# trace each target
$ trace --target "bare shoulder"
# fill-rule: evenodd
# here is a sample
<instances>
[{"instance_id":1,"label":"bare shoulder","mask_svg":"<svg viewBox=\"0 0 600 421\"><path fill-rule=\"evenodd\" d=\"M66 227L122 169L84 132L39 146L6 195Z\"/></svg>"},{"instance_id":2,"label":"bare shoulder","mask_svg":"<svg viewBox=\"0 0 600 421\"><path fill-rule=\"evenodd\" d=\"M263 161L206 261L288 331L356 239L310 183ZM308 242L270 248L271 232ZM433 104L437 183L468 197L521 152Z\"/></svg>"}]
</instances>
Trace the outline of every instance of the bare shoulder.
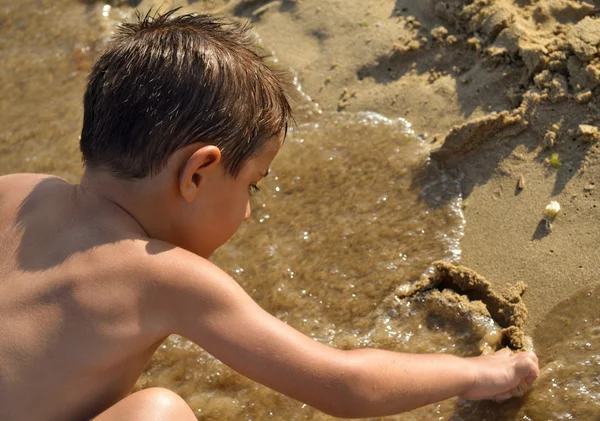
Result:
<instances>
[{"instance_id":1,"label":"bare shoulder","mask_svg":"<svg viewBox=\"0 0 600 421\"><path fill-rule=\"evenodd\" d=\"M216 336L226 335L231 323L237 320L238 327L252 320L267 324L273 323L275 319L259 307L233 278L208 260L183 249L158 241L152 240L147 245L148 263L143 266L152 273L153 285L159 290L156 295L157 301L155 305L165 317L169 332L184 336L202 346L206 346L207 342L213 342Z\"/></svg>"},{"instance_id":2,"label":"bare shoulder","mask_svg":"<svg viewBox=\"0 0 600 421\"><path fill-rule=\"evenodd\" d=\"M325 389L338 387L344 375L351 372L352 362L340 351L315 341L299 332L262 309L230 276L209 261L181 249L155 243L153 261L151 265L160 293L154 295L161 301L155 308L163 314L171 333L175 333L190 339L227 365L247 377L287 395L320 408L327 408L328 403L322 390L315 389L315 384L324 385Z\"/></svg>"},{"instance_id":3,"label":"bare shoulder","mask_svg":"<svg viewBox=\"0 0 600 421\"><path fill-rule=\"evenodd\" d=\"M45 174L34 174L24 173L22 174L13 174L0 176L0 203L8 205L8 209L11 209L11 204L16 205L20 204L33 190L44 191L48 191L52 190L59 185L63 186L68 184L66 181L58 177Z\"/></svg>"},{"instance_id":4,"label":"bare shoulder","mask_svg":"<svg viewBox=\"0 0 600 421\"><path fill-rule=\"evenodd\" d=\"M186 308L182 299L186 297L194 301L193 306L200 312L199 304L206 299L218 300L222 296L246 296L245 292L229 275L208 260L183 249L161 241L149 240L145 247L146 254L144 267L148 270L157 288L161 289L161 305L176 317L185 317ZM205 302L204 307L209 303Z\"/></svg>"},{"instance_id":5,"label":"bare shoulder","mask_svg":"<svg viewBox=\"0 0 600 421\"><path fill-rule=\"evenodd\" d=\"M65 183L65 181L58 177L50 175L44 174L21 173L17 174L12 174L0 176L0 196L12 190L20 190L24 189L29 190L33 189L36 185L45 180L51 180L55 182L60 182Z\"/></svg>"},{"instance_id":6,"label":"bare shoulder","mask_svg":"<svg viewBox=\"0 0 600 421\"><path fill-rule=\"evenodd\" d=\"M239 315L242 311L250 313L263 311L229 275L208 260L184 249L159 240L150 239L146 242L136 241L128 246L124 244L114 248L111 252L118 256L129 255L127 266L132 270L131 277L137 280L137 288L150 298L144 305L148 311L143 311L154 326L159 327L163 335L177 334L186 337L204 348L211 335L208 327L221 326L226 318L235 318L234 313ZM134 248L125 249L134 244Z\"/></svg>"},{"instance_id":7,"label":"bare shoulder","mask_svg":"<svg viewBox=\"0 0 600 421\"><path fill-rule=\"evenodd\" d=\"M27 214L42 214L46 216L50 213L46 204L55 201L55 194L59 189L70 184L60 178L42 174L12 174L10 175L0 176L0 242L4 246L4 250L22 249L20 242L22 233L17 228L17 224L21 229L25 226L23 217ZM41 244L43 239L29 229L27 237L33 239L32 244ZM5 255L0 254L0 258L6 262L13 255L10 251ZM43 200L31 200L34 192Z\"/></svg>"}]
</instances>

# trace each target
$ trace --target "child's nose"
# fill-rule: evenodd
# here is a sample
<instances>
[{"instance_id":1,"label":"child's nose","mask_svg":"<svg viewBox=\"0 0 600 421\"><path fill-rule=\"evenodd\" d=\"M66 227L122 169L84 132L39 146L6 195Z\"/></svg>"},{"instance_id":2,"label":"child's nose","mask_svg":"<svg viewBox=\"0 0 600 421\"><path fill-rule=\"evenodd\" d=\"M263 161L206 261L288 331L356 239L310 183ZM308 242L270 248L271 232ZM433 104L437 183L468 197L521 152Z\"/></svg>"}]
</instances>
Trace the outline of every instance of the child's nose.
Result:
<instances>
[{"instance_id":1,"label":"child's nose","mask_svg":"<svg viewBox=\"0 0 600 421\"><path fill-rule=\"evenodd\" d=\"M248 201L246 206L246 210L244 220L248 220L249 219L251 214L251 210L249 201Z\"/></svg>"}]
</instances>

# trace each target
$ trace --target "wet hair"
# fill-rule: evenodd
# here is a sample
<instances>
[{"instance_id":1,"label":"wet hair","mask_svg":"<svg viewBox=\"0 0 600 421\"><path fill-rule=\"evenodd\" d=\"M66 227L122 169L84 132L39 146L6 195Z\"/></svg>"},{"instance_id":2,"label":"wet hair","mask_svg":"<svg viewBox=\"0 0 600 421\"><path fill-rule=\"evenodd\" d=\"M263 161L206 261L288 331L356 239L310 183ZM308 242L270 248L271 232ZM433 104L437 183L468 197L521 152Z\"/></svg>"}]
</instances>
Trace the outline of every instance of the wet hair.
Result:
<instances>
[{"instance_id":1,"label":"wet hair","mask_svg":"<svg viewBox=\"0 0 600 421\"><path fill-rule=\"evenodd\" d=\"M227 173L235 177L245 162L259 150L267 140L286 130L293 117L285 92L285 75L269 67L256 46L256 38L248 28L206 15L174 15L178 8L161 14L138 16L138 21L121 25L91 70L84 98L84 116L80 144L84 164L89 167L106 169L122 179L141 178L159 173L171 155L182 147L198 142L215 145L221 149L223 165Z\"/></svg>"}]
</instances>

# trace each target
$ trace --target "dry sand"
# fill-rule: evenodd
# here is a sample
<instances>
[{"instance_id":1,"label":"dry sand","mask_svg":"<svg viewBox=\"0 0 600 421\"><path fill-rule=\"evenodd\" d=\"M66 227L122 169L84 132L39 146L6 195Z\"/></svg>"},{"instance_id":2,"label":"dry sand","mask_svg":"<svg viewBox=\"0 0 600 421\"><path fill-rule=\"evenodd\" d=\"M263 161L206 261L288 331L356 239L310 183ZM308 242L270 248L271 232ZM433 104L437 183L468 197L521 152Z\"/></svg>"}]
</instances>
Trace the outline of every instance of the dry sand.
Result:
<instances>
[{"instance_id":1,"label":"dry sand","mask_svg":"<svg viewBox=\"0 0 600 421\"><path fill-rule=\"evenodd\" d=\"M554 306L580 288L598 282L600 259L594 258L600 248L600 210L598 203L600 177L598 127L600 120L598 92L600 81L600 19L597 15L600 2L567 0L529 1L525 0L371 1L344 0L216 1L196 1L188 7L196 11L203 8L254 23L266 47L275 51L281 62L294 68L305 91L323 110L372 110L390 117L404 117L438 149L433 158L463 174L462 185L467 223L461 263L477 271L499 288L524 281L529 287L523 299L530 313L527 329L531 334ZM544 208L553 199L562 205L551 232L546 231L542 220Z\"/></svg>"}]
</instances>

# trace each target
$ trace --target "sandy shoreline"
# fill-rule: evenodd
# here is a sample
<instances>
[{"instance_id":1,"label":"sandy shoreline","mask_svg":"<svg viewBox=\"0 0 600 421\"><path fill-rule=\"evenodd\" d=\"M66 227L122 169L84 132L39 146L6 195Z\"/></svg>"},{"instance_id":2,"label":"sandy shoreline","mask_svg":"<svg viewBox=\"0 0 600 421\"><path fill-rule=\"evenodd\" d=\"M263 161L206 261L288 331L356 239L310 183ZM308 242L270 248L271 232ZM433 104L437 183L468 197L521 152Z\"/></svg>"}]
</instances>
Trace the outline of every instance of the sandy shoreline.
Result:
<instances>
[{"instance_id":1,"label":"sandy shoreline","mask_svg":"<svg viewBox=\"0 0 600 421\"><path fill-rule=\"evenodd\" d=\"M532 333L554 306L583 286L599 282L600 262L595 257L600 246L600 210L597 199L599 174L597 138L585 139L578 134L580 124L597 126L600 121L597 96L600 67L597 49L600 21L595 17L597 5L590 1L551 1L545 5L524 1L419 1L330 1L305 0L272 2L258 1L206 4L232 16L252 19L265 45L274 50L281 61L295 69L306 93L325 110L372 110L390 117L406 117L417 131L443 148L456 139L446 138L455 125L459 142L469 137L473 145L451 145L456 151L439 156L440 161L463 172L466 225L461 263L478 271L498 287L524 281L530 286L524 297L529 313L528 330ZM549 235L538 227L545 207L553 199L563 206ZM546 161L556 152L562 164L557 169ZM520 175L526 182L522 193L516 187ZM459 127L480 118L484 119L464 129ZM495 115L506 110L508 120Z\"/></svg>"},{"instance_id":2,"label":"sandy shoreline","mask_svg":"<svg viewBox=\"0 0 600 421\"><path fill-rule=\"evenodd\" d=\"M456 168L463 175L462 186L467 222L461 264L474 269L499 288L523 281L530 287L523 298L529 310L528 333L533 334L535 327L547 317L551 309L578 289L598 282L600 263L595 257L600 246L600 210L598 206L600 134L581 135L580 124L594 131L600 124L600 101L597 96L600 82L600 24L598 3L590 0L557 0L546 2L499 0L394 1L320 0L206 0L190 2L170 0L162 7L183 6L182 12L206 11L254 25L266 49L274 51L281 64L293 68L305 93L324 111L374 111L391 118L402 117L411 122L415 131L443 151L436 157L445 167ZM539 229L545 206L552 200L560 202L562 209L550 234ZM155 1L136 2L141 10L147 10ZM556 153L559 165L555 168L548 161ZM519 178L526 180L523 191L516 188ZM125 10L132 2L113 1Z\"/></svg>"},{"instance_id":3,"label":"sandy shoreline","mask_svg":"<svg viewBox=\"0 0 600 421\"><path fill-rule=\"evenodd\" d=\"M438 162L461 173L466 222L461 264L476 270L498 288L525 281L529 287L523 298L529 311L528 332L533 335L536 326L547 317L551 309L578 289L598 282L600 263L595 257L600 246L600 210L598 200L600 178L599 151L600 100L597 95L600 83L600 20L597 16L599 4L590 0L556 0L545 2L502 0L391 1L321 0L172 0L161 2L163 8L183 6L181 12L209 12L254 25L266 49L274 52L283 66L293 68L305 93L324 111L374 111L391 118L402 117L411 122L415 132L430 142ZM144 11L159 5L153 0L133 1L113 0L109 17L93 23L109 31L114 24L133 15L133 5ZM545 207L553 199L563 207L550 234L539 228ZM94 48L102 49L99 39L90 52L73 53L80 71L78 81L92 62ZM526 180L522 192L516 188L519 178ZM556 168L548 162L557 153ZM87 7L100 7L86 0ZM305 100L297 97L297 106Z\"/></svg>"},{"instance_id":4,"label":"sandy shoreline","mask_svg":"<svg viewBox=\"0 0 600 421\"><path fill-rule=\"evenodd\" d=\"M320 108L333 131L324 124L304 132L318 144L350 151L367 171L384 177L347 176L349 164L321 165L310 172L312 193L270 202L265 210L255 206L255 226L245 224L251 242L235 243L219 257L258 303L304 333L342 348L373 346L407 352L448 352L471 356L481 352L480 332L492 348L499 344L495 326L490 337L476 329L473 316L491 314L504 330L524 325L544 366L538 384L528 397L501 405L448 400L401 416L403 420L440 419L595 419L600 404L597 372L600 365L600 261L596 256L600 246L600 140L600 87L600 3L596 0L393 0L107 0L27 0L23 4L1 0L3 69L0 75L0 172L50 172L76 183L81 173L78 139L81 128L81 100L88 71L117 22L133 18L134 9L183 6L182 12L213 12L241 22L251 21L267 50L272 50L283 67L291 67L314 105L305 108L307 97L295 97L298 122L302 122L308 109ZM236 374L190 342L174 335L161 346L136 387L166 386L185 398L201 419L266 419L332 419ZM397 132L352 125L349 116L369 110L390 118L406 118L431 148L436 174L451 174L440 186L442 206L438 208L403 184L415 179L415 147L396 148ZM432 261L445 258L446 225L443 206L456 199L454 174L460 176L466 225L459 264L475 271L445 268L446 276L410 287L426 289L433 303L413 294L419 310L393 306L407 280L415 280ZM367 256L350 256L337 244L340 232L323 231L328 243L317 243L321 227L306 228L314 220L335 228L361 224L358 212L333 224L331 217L350 210L345 201L357 196L372 205L385 195L376 229L361 226L351 245ZM279 156L283 159L264 183L265 191L293 191L295 165L302 165L289 142ZM333 174L328 203L317 211L299 199L321 201L322 180ZM562 206L550 233L542 220L545 206L554 199ZM270 248L279 232L284 232L286 253L272 258ZM342 143L362 146L366 139L381 154L364 155ZM314 234L304 253L297 246L300 227ZM385 176L398 183L389 202ZM509 332L513 348L520 348L522 336ZM338 263L348 263L348 271L330 272ZM273 213L267 230L258 218ZM420 160L428 153L419 140ZM529 286L520 302L523 282ZM253 255L262 246L261 260Z\"/></svg>"},{"instance_id":5,"label":"sandy shoreline","mask_svg":"<svg viewBox=\"0 0 600 421\"><path fill-rule=\"evenodd\" d=\"M600 124L600 74L598 1L555 0L547 2L500 0L394 1L320 0L200 0L194 1L172 0L161 2L162 7L183 6L182 12L212 11L242 22L252 21L266 48L273 51L283 66L293 68L304 91L325 111L374 111L391 118L405 117L438 153L436 159L445 166L461 172L466 224L461 264L476 270L498 288L524 281L530 286L523 298L529 310L528 332L532 334L554 306L582 287L599 282L600 260L595 258L600 245L600 209L598 205L600 175L598 134L594 132ZM134 5L143 11L156 6L155 1L111 1L113 12L91 0L81 1L93 16L89 33L61 42L73 49L71 58L56 63L66 68L36 82L50 104L38 116L40 124L32 127L7 98L23 95L35 104L40 92L22 93L19 83L13 82L4 88L5 100L2 107L10 118L7 134L23 140L20 144L11 139L0 161L8 172L23 170L19 160L37 159L36 171L57 173L71 179L79 171L77 141L81 113L79 99L87 72L102 44L98 30L108 33L116 23L132 17ZM34 140L46 138L45 126L53 126L67 142L61 145L60 163ZM539 229L544 207L553 199L563 206L550 234ZM42 38L50 46L63 35L51 26L52 37ZM38 52L37 43L29 39L21 50ZM49 63L57 59L34 53L29 61L45 58ZM522 176L526 186L520 193L515 187ZM29 20L27 31L36 31L35 20ZM547 161L557 153L557 168ZM27 60L12 65L29 69ZM13 11L25 20L26 11ZM64 90L72 99L64 100Z\"/></svg>"},{"instance_id":6,"label":"sandy shoreline","mask_svg":"<svg viewBox=\"0 0 600 421\"><path fill-rule=\"evenodd\" d=\"M554 306L582 287L599 282L600 261L595 257L600 246L598 195L600 179L599 150L600 101L597 96L600 83L600 23L598 2L587 0L556 0L545 2L503 0L389 1L326 0L206 0L188 1L172 0L161 2L163 8L183 6L182 12L212 11L241 22L252 21L266 48L274 52L284 67L293 67L305 92L325 111L374 111L391 118L402 117L411 122L416 133L431 142L437 161L461 173L466 222L461 263L475 270L499 287L522 281L530 286L524 297L529 313L528 330L531 334ZM44 89L60 84L72 96L80 94L85 74L103 43L92 32L77 42L71 56L77 71L65 68L61 81L44 82ZM61 117L60 130L69 141L63 148L71 172L78 172L75 139L80 121L79 99L72 99ZM155 1L113 1L114 10L91 20L91 25L108 33L116 22L131 17L134 5L143 11L156 6ZM30 144L8 148L5 157L38 153L38 170L61 173L63 166ZM26 130L26 118L7 102L2 107L17 123L15 132L25 140L43 137L35 127ZM551 234L539 229L544 207L553 199L563 206ZM38 117L54 125L56 107L49 107ZM5 97L21 95L17 83L4 88ZM8 172L21 167L5 158ZM520 192L516 187L519 178L525 179L525 188ZM91 10L101 7L88 0L82 2ZM548 163L555 153L557 166Z\"/></svg>"}]
</instances>

